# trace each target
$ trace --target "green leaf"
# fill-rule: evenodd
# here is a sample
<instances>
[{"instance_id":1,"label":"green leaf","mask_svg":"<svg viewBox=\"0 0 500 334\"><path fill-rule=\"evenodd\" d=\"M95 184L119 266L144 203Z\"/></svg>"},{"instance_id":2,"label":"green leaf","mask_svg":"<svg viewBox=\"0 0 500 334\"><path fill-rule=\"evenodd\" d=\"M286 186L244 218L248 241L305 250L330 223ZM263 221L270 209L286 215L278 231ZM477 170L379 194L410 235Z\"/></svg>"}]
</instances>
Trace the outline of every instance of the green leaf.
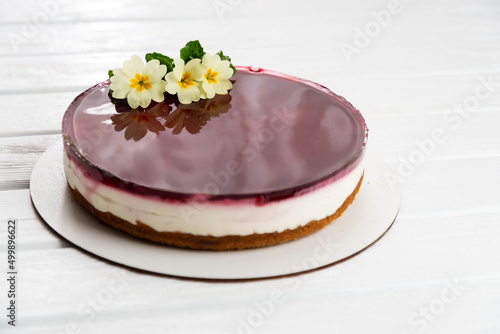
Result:
<instances>
[{"instance_id":1,"label":"green leaf","mask_svg":"<svg viewBox=\"0 0 500 334\"><path fill-rule=\"evenodd\" d=\"M180 50L180 58L184 60L185 64L191 60L197 58L201 60L205 54L203 48L198 40L194 40L196 41L191 41L187 43L185 47Z\"/></svg>"},{"instance_id":2,"label":"green leaf","mask_svg":"<svg viewBox=\"0 0 500 334\"><path fill-rule=\"evenodd\" d=\"M114 75L113 70L108 70L108 74L109 78L113 77Z\"/></svg>"},{"instance_id":3,"label":"green leaf","mask_svg":"<svg viewBox=\"0 0 500 334\"><path fill-rule=\"evenodd\" d=\"M154 52L152 53L147 53L145 56L146 61L148 62L153 59L155 59L159 60L160 64L165 65L167 68L167 73L172 71L173 69L173 64L174 60L171 58L160 53Z\"/></svg>"},{"instance_id":4,"label":"green leaf","mask_svg":"<svg viewBox=\"0 0 500 334\"><path fill-rule=\"evenodd\" d=\"M226 60L230 62L230 66L233 70L233 76L237 73L236 69L231 62L231 58L228 56L224 55L222 50L216 54L220 56L221 60Z\"/></svg>"}]
</instances>

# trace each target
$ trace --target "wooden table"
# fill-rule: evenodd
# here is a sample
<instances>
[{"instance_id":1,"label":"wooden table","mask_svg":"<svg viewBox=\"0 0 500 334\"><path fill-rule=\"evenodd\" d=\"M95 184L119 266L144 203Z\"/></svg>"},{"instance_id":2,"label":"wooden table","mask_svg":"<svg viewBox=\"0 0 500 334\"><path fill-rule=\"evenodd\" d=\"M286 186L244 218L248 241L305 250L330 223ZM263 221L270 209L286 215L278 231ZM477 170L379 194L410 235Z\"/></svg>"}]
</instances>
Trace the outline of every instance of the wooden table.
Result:
<instances>
[{"instance_id":1,"label":"wooden table","mask_svg":"<svg viewBox=\"0 0 500 334\"><path fill-rule=\"evenodd\" d=\"M0 113L0 264L5 278L0 279L1 312L0 333L269 333L500 333L500 81L500 2L492 0L309 1L217 0L203 1L25 0L3 2L0 14ZM67 106L79 92L106 78L108 69L118 67L133 54L157 51L175 55L185 42L198 38L212 53L222 49L239 65L254 65L311 79L342 95L362 111L370 128L369 146L392 167L391 179L402 187L402 207L396 223L383 239L360 255L332 267L294 278L232 283L201 282L171 278L127 269L88 254L63 240L46 225L33 208L29 192L29 177L36 160L52 143L61 141L60 120ZM17 219L17 248L16 327L8 326L8 219ZM271 296L282 294L276 303Z\"/></svg>"}]
</instances>

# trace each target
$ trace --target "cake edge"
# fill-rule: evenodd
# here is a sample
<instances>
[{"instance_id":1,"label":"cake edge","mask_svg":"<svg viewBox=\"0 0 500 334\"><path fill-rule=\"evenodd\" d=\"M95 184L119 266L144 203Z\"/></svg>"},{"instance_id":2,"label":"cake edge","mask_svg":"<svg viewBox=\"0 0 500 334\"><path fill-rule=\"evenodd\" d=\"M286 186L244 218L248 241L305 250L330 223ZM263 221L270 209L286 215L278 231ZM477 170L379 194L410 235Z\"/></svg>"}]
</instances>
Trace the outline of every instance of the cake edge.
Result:
<instances>
[{"instance_id":1,"label":"cake edge","mask_svg":"<svg viewBox=\"0 0 500 334\"><path fill-rule=\"evenodd\" d=\"M237 250L270 246L283 243L301 238L311 234L324 228L334 220L340 217L354 200L361 186L364 177L363 173L353 192L347 197L343 203L332 215L320 220L314 220L304 225L291 230L288 229L282 232L266 233L260 234L256 233L249 235L231 235L219 237L196 235L178 232L159 232L139 221L135 225L108 212L103 212L98 210L88 202L76 188L74 189L68 184L73 196L86 210L90 212L104 224L115 229L135 237L157 243L180 248L186 248L198 250L212 250L216 251L233 250Z\"/></svg>"}]
</instances>

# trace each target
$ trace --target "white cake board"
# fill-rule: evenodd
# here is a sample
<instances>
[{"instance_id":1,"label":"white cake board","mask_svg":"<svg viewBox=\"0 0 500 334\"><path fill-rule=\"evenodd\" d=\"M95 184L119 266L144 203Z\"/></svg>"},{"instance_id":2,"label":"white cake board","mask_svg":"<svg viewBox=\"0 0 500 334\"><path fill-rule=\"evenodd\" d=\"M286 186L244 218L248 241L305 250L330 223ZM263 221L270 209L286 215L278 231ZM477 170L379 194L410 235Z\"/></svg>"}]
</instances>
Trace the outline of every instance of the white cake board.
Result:
<instances>
[{"instance_id":1,"label":"white cake board","mask_svg":"<svg viewBox=\"0 0 500 334\"><path fill-rule=\"evenodd\" d=\"M390 228L396 217L400 206L400 188L393 189L385 180L384 173L388 170L386 164L373 152L367 149L364 181L355 200L338 220L334 221L324 229L304 238L283 244L264 248L234 251L200 251L174 248L134 238L113 229L101 223L74 200L67 185L62 162L63 154L62 142L53 145L43 154L34 167L30 183L32 201L39 213L50 227L70 242L89 252L106 259L123 265L151 272L189 278L226 280L274 277L308 271L331 265L359 253L377 241Z\"/></svg>"}]
</instances>

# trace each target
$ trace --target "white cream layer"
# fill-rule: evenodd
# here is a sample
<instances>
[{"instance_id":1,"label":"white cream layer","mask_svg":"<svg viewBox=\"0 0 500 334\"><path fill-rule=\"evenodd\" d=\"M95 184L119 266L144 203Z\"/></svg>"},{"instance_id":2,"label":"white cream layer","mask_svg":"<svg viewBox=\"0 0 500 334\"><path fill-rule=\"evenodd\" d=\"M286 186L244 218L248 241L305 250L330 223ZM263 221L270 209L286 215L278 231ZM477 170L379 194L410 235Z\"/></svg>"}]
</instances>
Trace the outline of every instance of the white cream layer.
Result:
<instances>
[{"instance_id":1,"label":"white cream layer","mask_svg":"<svg viewBox=\"0 0 500 334\"><path fill-rule=\"evenodd\" d=\"M258 206L248 201L234 201L230 203L207 201L203 202L175 203L149 197L138 196L112 187L101 184L85 176L79 168L64 154L64 163L66 175L69 185L83 195L85 199L101 212L108 212L135 225L137 221L147 225L157 231L178 232L205 236L244 235L280 232L302 226L313 220L319 220L331 215L339 208L355 188L364 171L363 160L353 170L339 179L318 189L296 197L271 202Z\"/></svg>"}]
</instances>

